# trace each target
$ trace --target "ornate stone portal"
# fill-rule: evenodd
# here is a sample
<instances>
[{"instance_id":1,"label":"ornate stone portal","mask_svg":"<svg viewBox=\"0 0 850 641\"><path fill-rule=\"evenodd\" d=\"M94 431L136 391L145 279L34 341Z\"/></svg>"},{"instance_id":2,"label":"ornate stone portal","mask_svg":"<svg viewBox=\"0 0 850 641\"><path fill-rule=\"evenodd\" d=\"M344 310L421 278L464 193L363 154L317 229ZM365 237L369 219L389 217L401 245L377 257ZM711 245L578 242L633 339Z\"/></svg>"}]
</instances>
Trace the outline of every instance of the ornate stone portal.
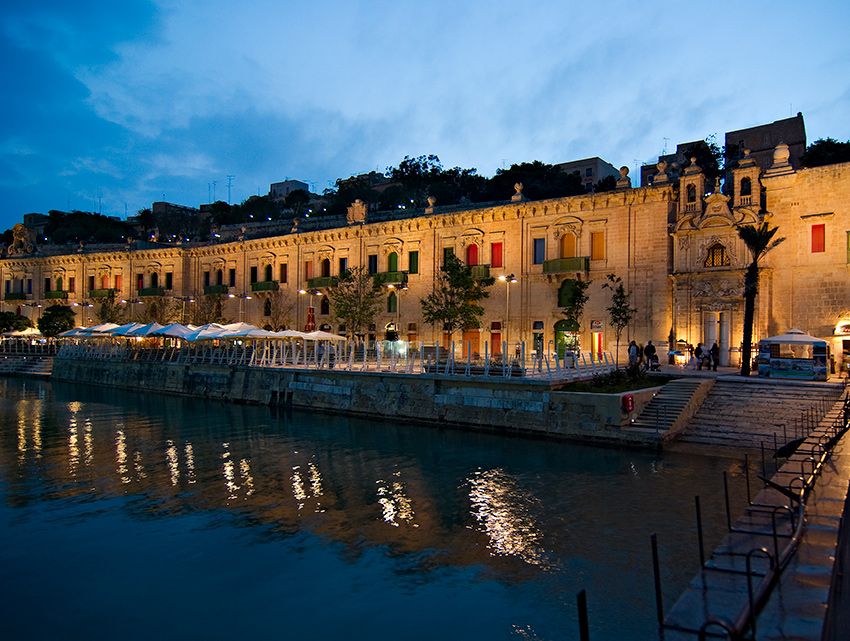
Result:
<instances>
[{"instance_id":1,"label":"ornate stone portal","mask_svg":"<svg viewBox=\"0 0 850 641\"><path fill-rule=\"evenodd\" d=\"M27 255L35 252L34 234L22 224L19 223L14 225L12 229L13 237L13 241L7 248L7 256L13 256Z\"/></svg>"}]
</instances>

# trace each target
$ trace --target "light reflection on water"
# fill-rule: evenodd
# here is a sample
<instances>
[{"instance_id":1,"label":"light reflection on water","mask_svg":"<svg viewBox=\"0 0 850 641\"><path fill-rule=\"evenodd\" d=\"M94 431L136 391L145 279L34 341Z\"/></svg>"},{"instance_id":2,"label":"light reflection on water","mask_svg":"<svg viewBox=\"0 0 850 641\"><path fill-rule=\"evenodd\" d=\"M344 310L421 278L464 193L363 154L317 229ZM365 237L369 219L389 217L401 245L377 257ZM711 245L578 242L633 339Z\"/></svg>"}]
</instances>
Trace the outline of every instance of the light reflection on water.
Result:
<instances>
[{"instance_id":1,"label":"light reflection on water","mask_svg":"<svg viewBox=\"0 0 850 641\"><path fill-rule=\"evenodd\" d=\"M103 638L118 621L134 620L126 639L163 638L162 629L190 629L189 637L210 639L300 636L318 639L394 637L416 639L556 639L577 637L574 600L577 590L588 589L592 639L655 638L648 535L657 530L661 542L666 600L669 604L697 568L692 495L702 494L707 544L717 543L722 532L721 506L720 477L723 469L738 477L737 463L727 460L596 448L305 413L278 416L267 409L0 379L0 580L17 587L0 598L0 614L20 639L68 638L69 625L78 638ZM32 608L47 600L57 612L47 620ZM735 505L740 505L743 489L733 484Z\"/></svg>"}]
</instances>

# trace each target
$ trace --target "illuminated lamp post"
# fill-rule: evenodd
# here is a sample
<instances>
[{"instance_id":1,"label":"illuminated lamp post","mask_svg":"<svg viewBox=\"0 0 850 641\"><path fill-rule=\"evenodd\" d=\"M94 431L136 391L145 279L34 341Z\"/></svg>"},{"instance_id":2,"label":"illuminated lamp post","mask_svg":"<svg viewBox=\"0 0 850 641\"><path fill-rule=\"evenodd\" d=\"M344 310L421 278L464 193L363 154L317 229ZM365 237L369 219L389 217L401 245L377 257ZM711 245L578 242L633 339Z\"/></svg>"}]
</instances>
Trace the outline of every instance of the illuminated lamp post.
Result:
<instances>
[{"instance_id":1,"label":"illuminated lamp post","mask_svg":"<svg viewBox=\"0 0 850 641\"><path fill-rule=\"evenodd\" d=\"M518 282L518 280L513 273L506 275L500 275L498 278L499 281L505 284L506 299L505 308L505 316L504 327L505 343L510 346L509 333L510 296L510 285Z\"/></svg>"}]
</instances>

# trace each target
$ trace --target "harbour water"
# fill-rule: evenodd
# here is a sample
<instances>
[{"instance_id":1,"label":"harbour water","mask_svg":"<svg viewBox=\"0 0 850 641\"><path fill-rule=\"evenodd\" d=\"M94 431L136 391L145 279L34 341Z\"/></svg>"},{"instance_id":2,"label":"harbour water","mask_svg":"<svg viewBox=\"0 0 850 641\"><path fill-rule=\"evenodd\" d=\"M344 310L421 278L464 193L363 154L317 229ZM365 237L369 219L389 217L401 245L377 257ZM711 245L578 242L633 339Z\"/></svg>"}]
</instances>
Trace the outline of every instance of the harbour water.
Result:
<instances>
[{"instance_id":1,"label":"harbour water","mask_svg":"<svg viewBox=\"0 0 850 641\"><path fill-rule=\"evenodd\" d=\"M729 472L733 512L741 510L745 494L740 462L728 458L614 449L302 412L277 413L265 408L17 379L0 379L0 606L5 640L182 639L577 639L575 595L587 589L592 639L656 639L650 534L658 533L665 600L669 606L699 567L693 495L701 496L707 550L717 544L725 531L721 473Z\"/></svg>"}]
</instances>

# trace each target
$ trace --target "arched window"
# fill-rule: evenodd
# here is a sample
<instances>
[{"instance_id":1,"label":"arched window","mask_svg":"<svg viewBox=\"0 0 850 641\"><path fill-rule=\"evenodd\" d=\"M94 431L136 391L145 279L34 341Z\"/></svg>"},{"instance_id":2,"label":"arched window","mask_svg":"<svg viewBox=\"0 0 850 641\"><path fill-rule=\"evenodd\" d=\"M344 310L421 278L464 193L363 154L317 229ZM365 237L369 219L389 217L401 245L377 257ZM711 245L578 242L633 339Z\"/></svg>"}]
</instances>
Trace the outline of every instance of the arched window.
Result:
<instances>
[{"instance_id":1,"label":"arched window","mask_svg":"<svg viewBox=\"0 0 850 641\"><path fill-rule=\"evenodd\" d=\"M223 285L223 270L219 269L216 272L216 285L220 285L219 286Z\"/></svg>"},{"instance_id":2,"label":"arched window","mask_svg":"<svg viewBox=\"0 0 850 641\"><path fill-rule=\"evenodd\" d=\"M472 243L467 247L466 254L466 262L467 266L475 266L479 264L478 259L479 252L478 249L478 244Z\"/></svg>"},{"instance_id":3,"label":"arched window","mask_svg":"<svg viewBox=\"0 0 850 641\"><path fill-rule=\"evenodd\" d=\"M151 288L157 288L158 286L158 275L156 272L152 272L150 276L150 284Z\"/></svg>"},{"instance_id":4,"label":"arched window","mask_svg":"<svg viewBox=\"0 0 850 641\"><path fill-rule=\"evenodd\" d=\"M704 265L706 267L713 267L730 266L730 260L725 248L722 244L716 243L708 249Z\"/></svg>"},{"instance_id":5,"label":"arched window","mask_svg":"<svg viewBox=\"0 0 850 641\"><path fill-rule=\"evenodd\" d=\"M329 300L327 296L323 296L320 303L320 315L330 315L330 307Z\"/></svg>"},{"instance_id":6,"label":"arched window","mask_svg":"<svg viewBox=\"0 0 850 641\"><path fill-rule=\"evenodd\" d=\"M387 264L387 272L398 272L398 255L396 252L392 252L388 255Z\"/></svg>"},{"instance_id":7,"label":"arched window","mask_svg":"<svg viewBox=\"0 0 850 641\"><path fill-rule=\"evenodd\" d=\"M387 313L396 313L398 308L398 301L397 296L395 292L390 292L387 299Z\"/></svg>"},{"instance_id":8,"label":"arched window","mask_svg":"<svg viewBox=\"0 0 850 641\"><path fill-rule=\"evenodd\" d=\"M269 317L267 316L271 316L272 312L272 303L270 298L266 298L264 302L263 311L264 316Z\"/></svg>"},{"instance_id":9,"label":"arched window","mask_svg":"<svg viewBox=\"0 0 850 641\"><path fill-rule=\"evenodd\" d=\"M271 264L267 264L264 269L264 280L268 282L272 280L273 278L273 269Z\"/></svg>"},{"instance_id":10,"label":"arched window","mask_svg":"<svg viewBox=\"0 0 850 641\"><path fill-rule=\"evenodd\" d=\"M740 196L750 196L752 193L752 185L750 177L746 177L741 180L740 187Z\"/></svg>"},{"instance_id":11,"label":"arched window","mask_svg":"<svg viewBox=\"0 0 850 641\"><path fill-rule=\"evenodd\" d=\"M576 257L577 253L576 244L576 237L573 233L567 232L561 237L560 246L560 258L571 258Z\"/></svg>"},{"instance_id":12,"label":"arched window","mask_svg":"<svg viewBox=\"0 0 850 641\"><path fill-rule=\"evenodd\" d=\"M320 267L321 271L321 277L330 277L331 273L331 266L330 261L327 257L321 261Z\"/></svg>"},{"instance_id":13,"label":"arched window","mask_svg":"<svg viewBox=\"0 0 850 641\"><path fill-rule=\"evenodd\" d=\"M687 203L696 203L696 189L694 184L688 184L686 192L687 193L686 200Z\"/></svg>"}]
</instances>

